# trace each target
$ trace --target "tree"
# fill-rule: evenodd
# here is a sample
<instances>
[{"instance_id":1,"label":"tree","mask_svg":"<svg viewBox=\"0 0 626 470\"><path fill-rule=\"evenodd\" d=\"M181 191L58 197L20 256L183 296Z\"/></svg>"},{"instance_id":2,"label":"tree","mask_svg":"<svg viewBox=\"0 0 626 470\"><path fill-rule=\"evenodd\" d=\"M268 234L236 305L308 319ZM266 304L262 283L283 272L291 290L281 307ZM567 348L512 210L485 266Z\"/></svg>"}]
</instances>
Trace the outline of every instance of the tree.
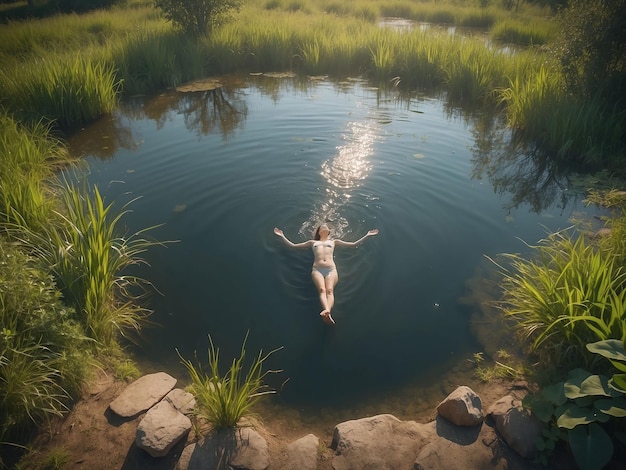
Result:
<instances>
[{"instance_id":1,"label":"tree","mask_svg":"<svg viewBox=\"0 0 626 470\"><path fill-rule=\"evenodd\" d=\"M219 26L228 20L232 12L239 11L243 3L243 0L155 0L156 7L161 9L165 14L166 18L187 33L197 35L205 35L210 33L214 28Z\"/></svg>"},{"instance_id":2,"label":"tree","mask_svg":"<svg viewBox=\"0 0 626 470\"><path fill-rule=\"evenodd\" d=\"M560 13L561 34L553 49L562 67L569 91L588 97L600 97L608 104L612 106L617 103L622 109L626 107L624 100L624 90L626 86L626 0L570 0L568 6Z\"/></svg>"}]
</instances>

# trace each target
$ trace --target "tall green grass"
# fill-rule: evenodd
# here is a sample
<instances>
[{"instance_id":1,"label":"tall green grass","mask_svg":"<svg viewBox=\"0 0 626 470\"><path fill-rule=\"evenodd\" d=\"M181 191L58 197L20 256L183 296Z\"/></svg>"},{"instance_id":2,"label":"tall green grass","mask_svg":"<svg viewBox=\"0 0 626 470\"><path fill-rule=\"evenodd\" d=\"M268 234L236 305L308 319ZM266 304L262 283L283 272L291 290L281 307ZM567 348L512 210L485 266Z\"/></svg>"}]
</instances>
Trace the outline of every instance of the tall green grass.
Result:
<instances>
[{"instance_id":1,"label":"tall green grass","mask_svg":"<svg viewBox=\"0 0 626 470\"><path fill-rule=\"evenodd\" d=\"M565 93L562 77L554 68L542 66L535 73L510 79L509 86L498 90L499 99L504 106L510 126L522 133L525 138L533 140L544 149L554 153L559 160L576 160L587 165L597 165L614 159L618 160L624 155L622 130L626 122L626 114L608 111L599 100L583 100Z\"/></svg>"},{"instance_id":2,"label":"tall green grass","mask_svg":"<svg viewBox=\"0 0 626 470\"><path fill-rule=\"evenodd\" d=\"M79 390L90 364L88 353L84 352L87 340L78 324L73 318L73 311L62 304L60 295L51 276L46 271L46 267L0 235L0 443L18 438L21 433L41 420L65 411L71 395Z\"/></svg>"},{"instance_id":3,"label":"tall green grass","mask_svg":"<svg viewBox=\"0 0 626 470\"><path fill-rule=\"evenodd\" d=\"M554 38L556 32L553 26L548 23L529 22L517 20L506 19L506 20L497 22L490 30L490 37L494 40L501 43L513 44L521 46L538 46L547 44L550 40Z\"/></svg>"},{"instance_id":4,"label":"tall green grass","mask_svg":"<svg viewBox=\"0 0 626 470\"><path fill-rule=\"evenodd\" d=\"M277 349L265 355L261 351L255 356L245 372L247 334L242 345L239 357L233 359L230 366L222 376L220 369L219 349L215 345L209 335L210 346L208 352L208 359L209 373L204 373L201 364L195 365L190 361L181 357L181 361L188 371L191 381L189 389L196 399L197 405L196 413L216 430L236 427L241 418L250 415L253 407L263 396L274 393L264 382L266 376L273 371L263 371L263 364Z\"/></svg>"},{"instance_id":5,"label":"tall green grass","mask_svg":"<svg viewBox=\"0 0 626 470\"><path fill-rule=\"evenodd\" d=\"M105 203L97 188L89 189L77 187L70 183L66 183L59 192L59 209L56 213L56 222L52 221L41 233L25 232L23 239L50 268L66 301L75 308L77 317L88 336L104 349L110 348L114 349L122 337L133 331L138 331L149 315L149 311L139 305L138 301L145 292L146 282L127 273L129 267L143 262L140 255L156 242L145 238L144 231L126 236L120 233L120 221L129 211L127 207L118 212L112 204Z\"/></svg>"},{"instance_id":6,"label":"tall green grass","mask_svg":"<svg viewBox=\"0 0 626 470\"><path fill-rule=\"evenodd\" d=\"M69 158L64 147L59 140L52 137L50 126L41 122L36 122L29 126L24 126L5 113L0 113L0 184L0 223L5 227L14 225L25 226L37 231L48 224L54 204L54 200L48 185L60 167L69 163Z\"/></svg>"},{"instance_id":7,"label":"tall green grass","mask_svg":"<svg viewBox=\"0 0 626 470\"><path fill-rule=\"evenodd\" d=\"M88 122L112 111L116 104L119 84L113 66L81 56L54 56L44 57L9 70L3 70L0 79L3 90L2 99L6 105L16 116L25 121L37 121L48 119L65 128Z\"/></svg>"},{"instance_id":8,"label":"tall green grass","mask_svg":"<svg viewBox=\"0 0 626 470\"><path fill-rule=\"evenodd\" d=\"M612 338L626 339L626 273L612 254L600 250L586 242L583 235L571 236L566 232L558 232L549 236L533 247L533 255L531 260L512 254L506 256L511 264L504 272L502 301L499 305L506 317L511 320L524 342L547 363L558 364L563 367L590 367L597 358L587 350L586 344Z\"/></svg>"}]
</instances>

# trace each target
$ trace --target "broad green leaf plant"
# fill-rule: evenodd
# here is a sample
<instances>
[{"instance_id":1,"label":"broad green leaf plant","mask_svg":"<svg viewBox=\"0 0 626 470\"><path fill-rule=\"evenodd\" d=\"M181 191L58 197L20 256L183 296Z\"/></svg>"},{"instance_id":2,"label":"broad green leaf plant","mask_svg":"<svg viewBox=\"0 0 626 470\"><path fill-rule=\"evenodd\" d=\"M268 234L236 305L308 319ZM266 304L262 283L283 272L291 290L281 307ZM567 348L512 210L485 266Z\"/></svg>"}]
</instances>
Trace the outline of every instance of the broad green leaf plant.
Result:
<instances>
[{"instance_id":1,"label":"broad green leaf plant","mask_svg":"<svg viewBox=\"0 0 626 470\"><path fill-rule=\"evenodd\" d=\"M544 388L539 394L526 397L524 404L546 425L541 438L537 444L540 451L540 458L545 464L547 455L553 450L557 441L563 439L567 441L578 466L583 470L600 470L611 461L616 445L626 446L626 394L626 366L626 341L610 339L587 344L587 349L591 352L607 358L618 372L611 377L600 374L594 374L579 368L570 371L565 381Z\"/></svg>"}]
</instances>

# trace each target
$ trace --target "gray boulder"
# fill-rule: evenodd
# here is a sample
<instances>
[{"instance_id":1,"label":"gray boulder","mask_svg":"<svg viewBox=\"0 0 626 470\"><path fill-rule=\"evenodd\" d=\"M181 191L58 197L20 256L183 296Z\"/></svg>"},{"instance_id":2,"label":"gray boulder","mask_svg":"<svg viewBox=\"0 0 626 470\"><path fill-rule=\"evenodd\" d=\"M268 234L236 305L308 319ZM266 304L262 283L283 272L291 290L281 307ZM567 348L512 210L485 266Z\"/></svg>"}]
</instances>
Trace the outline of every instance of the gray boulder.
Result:
<instances>
[{"instance_id":1,"label":"gray boulder","mask_svg":"<svg viewBox=\"0 0 626 470\"><path fill-rule=\"evenodd\" d=\"M270 461L268 444L260 434L250 427L223 430L213 433L197 443L191 444L184 449L178 461L176 470L213 470L217 468L235 468L239 470L264 470L268 468Z\"/></svg>"},{"instance_id":2,"label":"gray boulder","mask_svg":"<svg viewBox=\"0 0 626 470\"><path fill-rule=\"evenodd\" d=\"M136 433L136 445L140 448L144 450L153 457L164 457L180 439L188 434L192 427L190 419L175 408L169 402L164 400L153 407L149 410L139 424Z\"/></svg>"},{"instance_id":3,"label":"gray boulder","mask_svg":"<svg viewBox=\"0 0 626 470\"><path fill-rule=\"evenodd\" d=\"M286 450L287 452L287 461L281 468L281 470L316 470L318 465L319 440L318 437L313 434L309 434L288 445Z\"/></svg>"},{"instance_id":4,"label":"gray boulder","mask_svg":"<svg viewBox=\"0 0 626 470\"><path fill-rule=\"evenodd\" d=\"M149 409L158 402L169 392L174 388L177 380L168 374L160 371L159 373L149 374L138 379L126 387L122 392L109 406L112 411L118 415L125 418L129 418Z\"/></svg>"},{"instance_id":5,"label":"gray boulder","mask_svg":"<svg viewBox=\"0 0 626 470\"><path fill-rule=\"evenodd\" d=\"M169 402L172 406L185 415L189 415L193 413L196 405L196 401L194 396L190 393L178 388L172 390L167 394L163 400Z\"/></svg>"},{"instance_id":6,"label":"gray boulder","mask_svg":"<svg viewBox=\"0 0 626 470\"><path fill-rule=\"evenodd\" d=\"M419 424L413 421L402 421L390 414L382 414L377 416L344 422L339 424L335 427L331 447L336 451L331 464L334 470L395 469L411 469L417 456L424 445L435 436L435 431L433 426Z\"/></svg>"},{"instance_id":7,"label":"gray boulder","mask_svg":"<svg viewBox=\"0 0 626 470\"><path fill-rule=\"evenodd\" d=\"M437 410L440 415L454 424L460 426L475 426L480 425L483 421L482 405L480 397L470 388L466 386L460 386L451 393L438 405Z\"/></svg>"},{"instance_id":8,"label":"gray boulder","mask_svg":"<svg viewBox=\"0 0 626 470\"><path fill-rule=\"evenodd\" d=\"M507 395L496 402L489 408L487 415L494 420L495 426L507 444L520 455L525 458L532 458L536 456L538 451L536 445L537 439L541 436L542 428L542 423L528 410L523 408L520 400L511 395Z\"/></svg>"}]
</instances>

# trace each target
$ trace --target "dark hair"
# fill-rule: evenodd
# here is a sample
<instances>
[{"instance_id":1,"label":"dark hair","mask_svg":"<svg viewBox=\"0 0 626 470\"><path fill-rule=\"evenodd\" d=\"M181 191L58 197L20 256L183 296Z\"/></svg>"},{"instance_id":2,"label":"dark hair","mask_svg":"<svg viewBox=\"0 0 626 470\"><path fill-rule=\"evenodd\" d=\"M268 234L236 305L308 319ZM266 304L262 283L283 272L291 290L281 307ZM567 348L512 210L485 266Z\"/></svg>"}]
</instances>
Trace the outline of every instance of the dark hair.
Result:
<instances>
[{"instance_id":1,"label":"dark hair","mask_svg":"<svg viewBox=\"0 0 626 470\"><path fill-rule=\"evenodd\" d=\"M321 239L320 234L320 229L322 225L326 225L330 233L330 227L328 224L324 223L321 223L317 228L314 235L314 240L319 240Z\"/></svg>"}]
</instances>

